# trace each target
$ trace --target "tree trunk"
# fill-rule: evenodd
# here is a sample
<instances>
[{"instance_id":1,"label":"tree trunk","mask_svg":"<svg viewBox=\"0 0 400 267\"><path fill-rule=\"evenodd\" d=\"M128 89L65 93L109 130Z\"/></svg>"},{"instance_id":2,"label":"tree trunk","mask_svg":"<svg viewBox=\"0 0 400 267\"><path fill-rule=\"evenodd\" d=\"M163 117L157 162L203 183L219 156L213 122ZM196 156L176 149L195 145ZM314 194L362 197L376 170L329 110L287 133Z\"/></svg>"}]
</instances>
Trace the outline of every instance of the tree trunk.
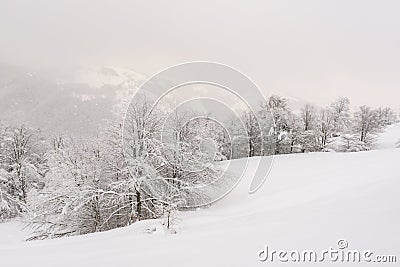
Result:
<instances>
[{"instance_id":1,"label":"tree trunk","mask_svg":"<svg viewBox=\"0 0 400 267\"><path fill-rule=\"evenodd\" d=\"M141 201L141 195L139 191L136 191L136 200L137 204L136 205L137 221L140 221L141 219L141 207L142 209L141 204L142 204Z\"/></svg>"}]
</instances>

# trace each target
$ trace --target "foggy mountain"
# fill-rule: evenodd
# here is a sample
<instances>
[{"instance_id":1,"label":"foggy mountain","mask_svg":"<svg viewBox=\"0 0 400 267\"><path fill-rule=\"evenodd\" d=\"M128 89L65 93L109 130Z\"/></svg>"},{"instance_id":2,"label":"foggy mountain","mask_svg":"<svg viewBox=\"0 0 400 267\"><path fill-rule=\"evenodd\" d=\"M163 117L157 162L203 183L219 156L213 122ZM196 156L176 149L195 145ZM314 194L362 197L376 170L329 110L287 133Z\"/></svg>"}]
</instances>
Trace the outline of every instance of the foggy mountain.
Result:
<instances>
[{"instance_id":1,"label":"foggy mountain","mask_svg":"<svg viewBox=\"0 0 400 267\"><path fill-rule=\"evenodd\" d=\"M26 124L30 127L42 129L45 133L54 134L61 133L74 136L87 137L96 136L102 121L113 119L114 107L135 90L146 80L146 76L131 70L116 67L76 68L71 68L47 70L32 70L22 67L12 65L0 64L0 119L13 124ZM305 104L310 103L301 99L285 95L289 106L293 112L298 113ZM189 90L186 94L190 94Z\"/></svg>"},{"instance_id":2,"label":"foggy mountain","mask_svg":"<svg viewBox=\"0 0 400 267\"><path fill-rule=\"evenodd\" d=\"M128 95L129 91L133 90L146 78L130 70L105 67L86 69L82 68L50 71L31 71L22 67L0 64L0 119L13 124L26 124L31 127L40 128L44 131L51 134L61 133L85 137L94 136L99 129L100 123L104 120L113 118L113 110L116 104Z\"/></svg>"}]
</instances>

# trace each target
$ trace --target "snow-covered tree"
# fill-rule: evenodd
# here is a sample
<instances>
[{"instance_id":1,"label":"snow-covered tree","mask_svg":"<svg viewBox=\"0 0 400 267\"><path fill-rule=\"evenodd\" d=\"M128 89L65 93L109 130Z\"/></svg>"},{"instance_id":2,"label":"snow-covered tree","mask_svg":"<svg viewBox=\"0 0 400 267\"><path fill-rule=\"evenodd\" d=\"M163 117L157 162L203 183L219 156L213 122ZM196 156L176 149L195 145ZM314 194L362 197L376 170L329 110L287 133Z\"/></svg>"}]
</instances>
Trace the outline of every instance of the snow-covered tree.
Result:
<instances>
[{"instance_id":1,"label":"snow-covered tree","mask_svg":"<svg viewBox=\"0 0 400 267\"><path fill-rule=\"evenodd\" d=\"M306 131L312 130L314 129L317 117L317 111L315 106L313 105L307 104L302 108L301 112L301 116L300 117L303 123L303 130Z\"/></svg>"},{"instance_id":2,"label":"snow-covered tree","mask_svg":"<svg viewBox=\"0 0 400 267\"><path fill-rule=\"evenodd\" d=\"M243 122L246 133L247 146L248 150L247 155L249 157L251 157L262 154L262 134L260 124L256 116L256 115L252 113L254 112L248 111L243 113L241 117L241 121Z\"/></svg>"},{"instance_id":3,"label":"snow-covered tree","mask_svg":"<svg viewBox=\"0 0 400 267\"><path fill-rule=\"evenodd\" d=\"M26 204L17 196L15 194L12 189L13 189L12 178L9 173L2 169L0 169L0 222L5 219L12 218L20 215L24 212L28 210Z\"/></svg>"},{"instance_id":4,"label":"snow-covered tree","mask_svg":"<svg viewBox=\"0 0 400 267\"><path fill-rule=\"evenodd\" d=\"M318 141L318 135L315 131L311 130L307 131L304 131L299 134L297 138L297 142L300 146L301 152L313 152L320 151L321 149L320 144Z\"/></svg>"},{"instance_id":5,"label":"snow-covered tree","mask_svg":"<svg viewBox=\"0 0 400 267\"><path fill-rule=\"evenodd\" d=\"M159 178L155 169L151 164L151 156L155 149L155 139L144 128L151 129L156 126L155 121L145 120L147 105L142 105L128 111L130 116L125 122L126 127L124 133L125 143L122 143L122 134L123 126L122 121L108 123L105 130L101 132L98 139L83 142L79 140L63 140L63 142L55 142L54 150L48 153L48 162L50 169L46 186L41 193L42 201L34 208L35 212L32 217L31 224L34 230L34 238L49 238L76 235L106 230L127 225L139 220L153 217L152 203L148 200L152 185Z\"/></svg>"},{"instance_id":6,"label":"snow-covered tree","mask_svg":"<svg viewBox=\"0 0 400 267\"><path fill-rule=\"evenodd\" d=\"M300 117L295 114L291 113L289 114L288 123L288 130L289 128L288 134L286 137L289 144L290 151L287 153L293 153L301 151L301 149L302 145L300 136L301 137L303 130L303 125L301 120Z\"/></svg>"},{"instance_id":7,"label":"snow-covered tree","mask_svg":"<svg viewBox=\"0 0 400 267\"><path fill-rule=\"evenodd\" d=\"M231 139L229 143L229 149L231 150L232 154L230 158L228 159L235 159L248 157L250 149L249 146L249 139L248 132L244 125L244 123L241 119L243 116L238 117L233 117L226 123L227 125L228 130L231 134Z\"/></svg>"},{"instance_id":8,"label":"snow-covered tree","mask_svg":"<svg viewBox=\"0 0 400 267\"><path fill-rule=\"evenodd\" d=\"M377 120L379 124L381 127L385 127L394 123L397 122L397 116L395 112L390 108L388 107L384 107L386 108L379 108L376 110L377 116Z\"/></svg>"},{"instance_id":9,"label":"snow-covered tree","mask_svg":"<svg viewBox=\"0 0 400 267\"><path fill-rule=\"evenodd\" d=\"M268 99L267 104L263 105L264 113L266 114L270 113L272 117L273 125L271 133L274 150L274 154L290 153L290 148L291 143L288 138L290 130L289 124L290 124L291 111L290 110L287 103L287 99L277 95L273 95Z\"/></svg>"},{"instance_id":10,"label":"snow-covered tree","mask_svg":"<svg viewBox=\"0 0 400 267\"><path fill-rule=\"evenodd\" d=\"M33 238L40 239L90 233L102 230L102 211L103 199L101 193L107 190L107 185L109 182L103 174L101 158L102 154L96 142L92 142L89 144L74 140L65 140L63 146L48 152L47 159L49 171L46 177L45 187L37 193L37 200L31 204L32 214L30 221L34 234Z\"/></svg>"},{"instance_id":11,"label":"snow-covered tree","mask_svg":"<svg viewBox=\"0 0 400 267\"><path fill-rule=\"evenodd\" d=\"M369 107L364 105L360 107L358 111L354 113L354 117L353 130L355 134L357 134L360 141L366 143L371 143L376 134L381 130L381 126L379 122L378 112Z\"/></svg>"},{"instance_id":12,"label":"snow-covered tree","mask_svg":"<svg viewBox=\"0 0 400 267\"><path fill-rule=\"evenodd\" d=\"M323 118L324 120L323 116L319 117L317 116L319 115L317 109L314 105L306 104L301 110L299 122L300 122L302 126L300 131L297 131L296 138L296 142L299 146L300 152L310 152L317 151L321 149L320 145L318 141L318 130L324 130L323 124L322 126L321 121Z\"/></svg>"},{"instance_id":13,"label":"snow-covered tree","mask_svg":"<svg viewBox=\"0 0 400 267\"><path fill-rule=\"evenodd\" d=\"M332 113L333 119L333 131L337 134L342 132L346 130L348 125L349 125L350 121L351 114L350 113L350 100L346 97L340 97L334 101L330 106L330 109Z\"/></svg>"},{"instance_id":14,"label":"snow-covered tree","mask_svg":"<svg viewBox=\"0 0 400 267\"><path fill-rule=\"evenodd\" d=\"M318 124L318 128L320 144L322 149L326 147L326 146L329 142L333 132L334 132L334 115L331 110L331 109L327 108L323 108L319 113Z\"/></svg>"},{"instance_id":15,"label":"snow-covered tree","mask_svg":"<svg viewBox=\"0 0 400 267\"><path fill-rule=\"evenodd\" d=\"M26 210L28 199L28 194L31 189L39 188L43 187L43 178L47 172L47 168L44 155L45 153L46 145L39 132L28 128L24 126L15 127L6 125L3 123L0 127L0 156L1 188L2 210L9 209L6 215L0 216L5 217L14 216Z\"/></svg>"},{"instance_id":16,"label":"snow-covered tree","mask_svg":"<svg viewBox=\"0 0 400 267\"><path fill-rule=\"evenodd\" d=\"M193 114L174 112L170 117L171 119L167 129L163 129L163 136L168 136L162 139L162 152L161 157L164 163L158 167L159 173L170 185L175 187L180 193L176 194L177 200L182 205L196 205L196 201L202 200L205 196L199 195L196 190L192 190L193 187L199 186L211 183L218 176L218 170L215 168L214 163L224 144L220 143L227 138L221 136L223 129L214 121L206 116L200 116ZM170 193L171 188L167 188Z\"/></svg>"},{"instance_id":17,"label":"snow-covered tree","mask_svg":"<svg viewBox=\"0 0 400 267\"><path fill-rule=\"evenodd\" d=\"M215 159L209 157L200 147L201 136L206 136L204 125L199 126L183 124L184 128L167 128L174 132L172 142L164 142L161 123L166 114L156 110L151 110L145 100L141 99L140 103L135 103L128 109L124 123L120 122L110 122L94 141L82 141L57 137L53 150L49 151L47 160L50 170L48 174L45 188L38 193L38 201L32 206L33 212L31 222L34 232L33 239L40 239L82 234L107 230L128 225L140 220L166 217L168 227L177 209L188 206L194 206L208 197L203 192L196 190L196 186L201 186L212 182L220 174L213 164Z\"/></svg>"}]
</instances>

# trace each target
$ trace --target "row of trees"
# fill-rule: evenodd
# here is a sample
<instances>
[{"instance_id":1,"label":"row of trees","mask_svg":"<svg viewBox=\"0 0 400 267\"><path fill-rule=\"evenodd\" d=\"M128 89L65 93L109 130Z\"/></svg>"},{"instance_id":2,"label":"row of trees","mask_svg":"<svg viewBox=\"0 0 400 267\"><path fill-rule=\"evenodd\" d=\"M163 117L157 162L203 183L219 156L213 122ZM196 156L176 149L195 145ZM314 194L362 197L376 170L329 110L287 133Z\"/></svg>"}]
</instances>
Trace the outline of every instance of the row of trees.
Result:
<instances>
[{"instance_id":1,"label":"row of trees","mask_svg":"<svg viewBox=\"0 0 400 267\"><path fill-rule=\"evenodd\" d=\"M61 135L46 138L40 131L21 126L0 125L0 220L25 215L34 233L32 239L41 239L83 234L107 230L128 225L140 220L154 218L165 218L165 224L169 229L176 210L206 202L208 194L195 189L203 185L212 183L221 173L214 161L253 156L328 150L333 149L340 151L357 151L370 149L376 135L381 129L397 120L395 113L389 108L373 109L364 105L354 112L350 112L350 101L346 98L340 98L327 107L321 108L311 105L305 105L298 114L290 110L287 99L279 96L272 96L254 113L244 112L241 117L222 124L210 118L174 111L151 110L145 97L128 106L125 121L108 122L98 136L92 140L81 140Z\"/></svg>"},{"instance_id":2,"label":"row of trees","mask_svg":"<svg viewBox=\"0 0 400 267\"><path fill-rule=\"evenodd\" d=\"M149 115L149 107L145 100L129 106L124 126L122 122L109 122L102 132L94 140L86 141L59 136L45 140L41 137L41 133L23 126L19 128L3 125L1 129L0 202L1 219L11 218L25 213L33 232L32 239L41 239L83 234L107 230L128 225L140 220L155 218L165 218L165 225L169 229L175 211L180 208L194 206L207 200L207 195L196 190L197 186L210 183L218 176L220 171L213 163L207 150L201 149L197 135L193 132L194 126L182 127L178 124L182 121L181 114L172 120L175 127L169 127L171 140L162 140L162 121L167 114L155 110Z\"/></svg>"},{"instance_id":3,"label":"row of trees","mask_svg":"<svg viewBox=\"0 0 400 267\"><path fill-rule=\"evenodd\" d=\"M289 108L288 101L284 97L273 95L260 108L255 115L251 113L245 113L240 119L246 126L246 136L235 136L235 140L242 139L240 143L233 146L233 158L238 158L246 156L265 155L334 150L344 152L368 150L372 148L377 134L385 127L397 121L397 114L391 108L380 108L376 109L366 106L360 106L357 111L351 112L349 98L340 97L327 107L320 108L314 105L306 104L297 114ZM243 151L243 146L246 142L247 151ZM238 125L237 120L231 125Z\"/></svg>"}]
</instances>

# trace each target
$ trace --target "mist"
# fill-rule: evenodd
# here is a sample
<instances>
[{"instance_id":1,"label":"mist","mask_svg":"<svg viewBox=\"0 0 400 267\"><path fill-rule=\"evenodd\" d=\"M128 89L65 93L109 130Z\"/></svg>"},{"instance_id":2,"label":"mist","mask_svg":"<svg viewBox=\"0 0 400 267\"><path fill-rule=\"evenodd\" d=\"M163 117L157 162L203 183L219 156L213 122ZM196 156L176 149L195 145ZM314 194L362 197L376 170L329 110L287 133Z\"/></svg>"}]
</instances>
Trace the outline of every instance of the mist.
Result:
<instances>
[{"instance_id":1,"label":"mist","mask_svg":"<svg viewBox=\"0 0 400 267\"><path fill-rule=\"evenodd\" d=\"M121 66L149 75L175 64L197 60L213 61L229 65L241 71L254 80L266 95L273 93L304 99L323 105L342 95L349 97L354 105L390 106L399 111L400 85L400 18L398 14L400 3L396 1L253 1L244 5L226 1L105 1L17 1L1 0L0 5L0 62L43 69L72 68L76 66Z\"/></svg>"}]
</instances>

